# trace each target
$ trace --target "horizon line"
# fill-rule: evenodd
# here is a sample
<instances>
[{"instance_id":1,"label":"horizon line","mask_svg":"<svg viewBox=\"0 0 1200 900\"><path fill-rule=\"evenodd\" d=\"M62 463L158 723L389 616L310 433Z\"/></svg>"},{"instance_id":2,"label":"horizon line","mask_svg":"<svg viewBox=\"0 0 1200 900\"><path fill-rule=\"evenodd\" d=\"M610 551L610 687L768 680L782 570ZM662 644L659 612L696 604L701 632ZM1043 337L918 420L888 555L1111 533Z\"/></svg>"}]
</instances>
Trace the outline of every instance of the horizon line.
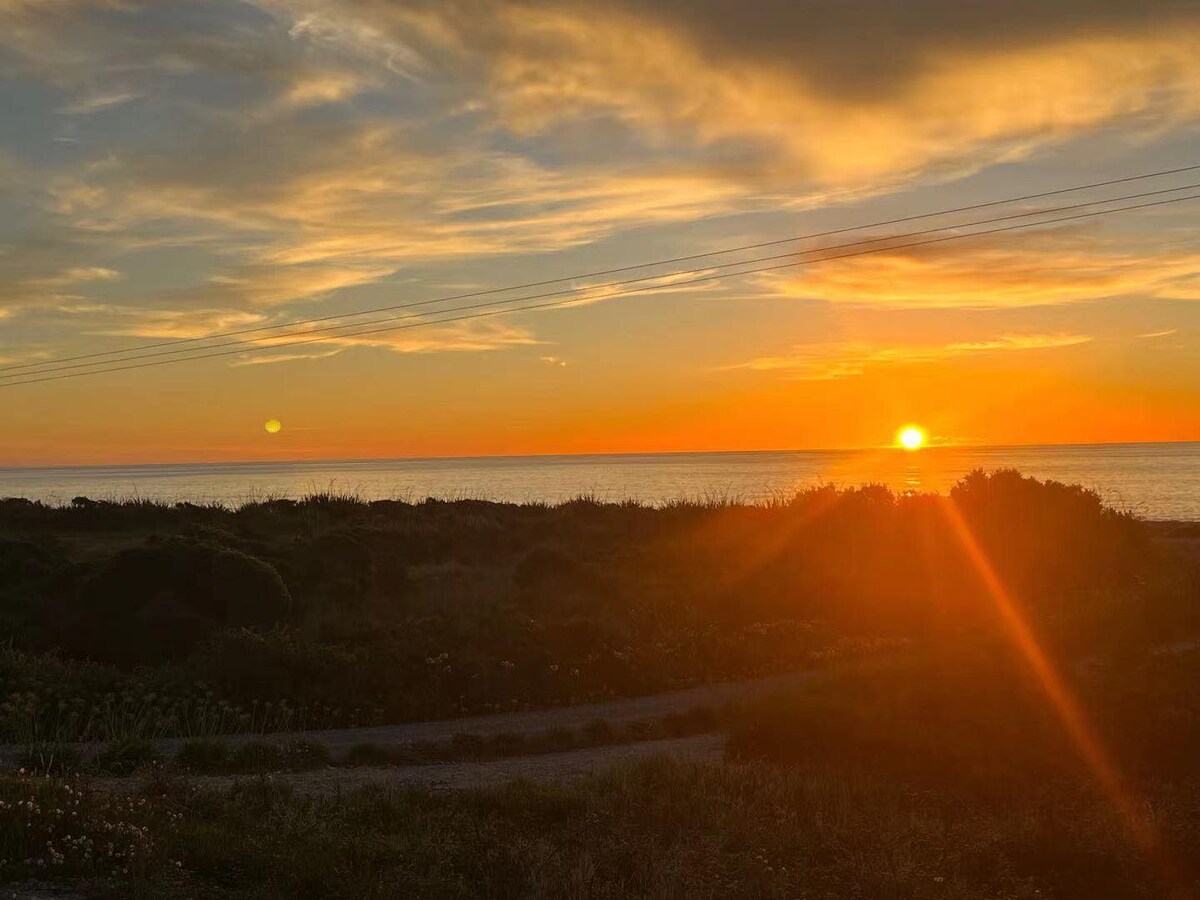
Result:
<instances>
[{"instance_id":1,"label":"horizon line","mask_svg":"<svg viewBox=\"0 0 1200 900\"><path fill-rule=\"evenodd\" d=\"M112 462L104 463L60 463L43 465L0 463L0 470L34 470L113 469L139 467L246 466L265 466L281 464L318 463L436 462L499 459L560 459L564 458L720 455L745 455L779 453L853 453L895 451L918 456L922 453L944 450L1013 450L1043 448L1086 448L1198 444L1200 440L1152 440L1144 441L1061 442L1051 443L985 444L956 443L927 445L913 452L892 444L863 447L823 448L778 448L702 450L614 451L601 452L477 454L418 456L338 457L313 457L268 459Z\"/></svg>"}]
</instances>

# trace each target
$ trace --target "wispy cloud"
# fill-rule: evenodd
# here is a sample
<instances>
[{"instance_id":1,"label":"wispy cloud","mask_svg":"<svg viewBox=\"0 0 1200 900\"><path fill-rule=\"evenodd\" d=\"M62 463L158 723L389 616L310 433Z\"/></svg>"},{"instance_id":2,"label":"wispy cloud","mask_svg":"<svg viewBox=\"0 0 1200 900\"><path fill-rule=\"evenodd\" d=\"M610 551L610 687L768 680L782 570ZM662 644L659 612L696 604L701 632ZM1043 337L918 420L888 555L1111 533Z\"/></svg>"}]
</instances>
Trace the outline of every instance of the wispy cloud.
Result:
<instances>
[{"instance_id":1,"label":"wispy cloud","mask_svg":"<svg viewBox=\"0 0 1200 900\"><path fill-rule=\"evenodd\" d=\"M58 112L71 115L86 115L109 109L129 102L142 96L134 91L116 91L87 94L72 100L60 108Z\"/></svg>"},{"instance_id":2,"label":"wispy cloud","mask_svg":"<svg viewBox=\"0 0 1200 900\"><path fill-rule=\"evenodd\" d=\"M761 283L766 291L783 295L854 304L910 308L969 308L984 309L1068 303L1124 295L1175 297L1200 267L1200 255L1183 240L1177 245L1162 242L1121 240L1088 231L1060 230L996 236L925 247L884 251L852 258L813 263L791 273L764 276Z\"/></svg>"},{"instance_id":3,"label":"wispy cloud","mask_svg":"<svg viewBox=\"0 0 1200 900\"><path fill-rule=\"evenodd\" d=\"M95 266L97 267L72 267L51 276L29 279L26 284L37 287L54 288L59 288L82 283L102 281L112 281L121 278L121 273L110 268Z\"/></svg>"},{"instance_id":4,"label":"wispy cloud","mask_svg":"<svg viewBox=\"0 0 1200 900\"><path fill-rule=\"evenodd\" d=\"M872 368L937 362L968 355L1015 351L1045 350L1075 346L1090 342L1092 336L1073 334L1006 334L988 340L959 342L937 345L887 345L869 342L834 342L800 345L785 355L760 357L725 368L777 372L796 380L827 380L859 376Z\"/></svg>"},{"instance_id":5,"label":"wispy cloud","mask_svg":"<svg viewBox=\"0 0 1200 900\"><path fill-rule=\"evenodd\" d=\"M265 337L255 341L257 348L268 348L277 344L285 349L291 342L312 341L301 350L259 355L257 351L238 358L230 364L235 366L326 358L353 347L375 348L403 354L421 354L451 352L487 352L513 347L539 344L538 340L525 329L498 322L469 322L438 326L435 322L420 329L407 329L384 333L358 335L318 334L307 337L302 332L284 337Z\"/></svg>"}]
</instances>

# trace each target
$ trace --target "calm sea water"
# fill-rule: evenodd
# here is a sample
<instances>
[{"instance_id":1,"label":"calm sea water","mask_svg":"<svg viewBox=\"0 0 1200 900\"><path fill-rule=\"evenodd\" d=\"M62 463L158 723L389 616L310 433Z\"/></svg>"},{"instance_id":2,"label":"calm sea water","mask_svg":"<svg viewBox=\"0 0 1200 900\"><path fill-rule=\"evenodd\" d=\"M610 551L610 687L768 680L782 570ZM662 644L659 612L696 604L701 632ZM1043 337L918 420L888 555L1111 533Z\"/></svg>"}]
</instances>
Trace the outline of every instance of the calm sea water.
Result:
<instances>
[{"instance_id":1,"label":"calm sea water","mask_svg":"<svg viewBox=\"0 0 1200 900\"><path fill-rule=\"evenodd\" d=\"M649 454L153 465L0 469L0 496L23 497L61 504L80 494L95 499L141 498L234 504L271 497L298 497L318 491L351 492L369 499L477 498L510 501L561 501L585 494L604 500L637 499L651 504L681 498L727 497L753 501L823 483L854 485L870 482L886 484L897 491L944 491L973 468L1014 467L1029 475L1081 484L1095 489L1110 503L1154 519L1200 519L1200 443L974 448L928 448L912 453L894 450Z\"/></svg>"}]
</instances>

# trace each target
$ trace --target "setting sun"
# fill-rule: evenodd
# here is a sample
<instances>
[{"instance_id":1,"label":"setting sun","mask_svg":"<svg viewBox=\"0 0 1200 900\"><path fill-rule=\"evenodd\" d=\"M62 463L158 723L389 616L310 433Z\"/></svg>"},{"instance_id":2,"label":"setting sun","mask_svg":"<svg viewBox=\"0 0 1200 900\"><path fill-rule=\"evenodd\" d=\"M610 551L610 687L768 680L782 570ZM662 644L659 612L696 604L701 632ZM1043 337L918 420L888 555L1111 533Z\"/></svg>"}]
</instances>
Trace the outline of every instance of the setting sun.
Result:
<instances>
[{"instance_id":1,"label":"setting sun","mask_svg":"<svg viewBox=\"0 0 1200 900\"><path fill-rule=\"evenodd\" d=\"M925 442L925 433L919 427L913 426L906 426L898 432L897 439L898 444L908 450L918 450Z\"/></svg>"}]
</instances>

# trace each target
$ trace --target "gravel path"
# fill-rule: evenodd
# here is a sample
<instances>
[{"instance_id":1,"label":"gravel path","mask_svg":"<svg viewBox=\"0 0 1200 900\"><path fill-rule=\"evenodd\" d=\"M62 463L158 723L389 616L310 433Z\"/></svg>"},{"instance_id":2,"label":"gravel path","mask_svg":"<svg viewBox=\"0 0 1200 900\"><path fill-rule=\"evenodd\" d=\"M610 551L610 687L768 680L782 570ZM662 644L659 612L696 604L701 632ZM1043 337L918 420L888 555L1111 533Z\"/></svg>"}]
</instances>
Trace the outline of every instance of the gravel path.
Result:
<instances>
[{"instance_id":1,"label":"gravel path","mask_svg":"<svg viewBox=\"0 0 1200 900\"><path fill-rule=\"evenodd\" d=\"M420 741L443 742L456 734L493 735L503 733L534 734L558 728L576 729L598 719L617 725L679 713L703 706L714 706L805 684L826 674L828 670L811 670L745 681L714 684L646 696L570 706L463 718L392 725L268 735L265 739L307 739L322 743L336 754L357 744L404 745ZM172 755L184 741L180 739L163 739L156 742L165 755ZM221 739L233 745L264 739L263 735L233 735Z\"/></svg>"},{"instance_id":2,"label":"gravel path","mask_svg":"<svg viewBox=\"0 0 1200 900\"><path fill-rule=\"evenodd\" d=\"M563 783L617 764L661 755L697 761L719 761L726 741L724 735L700 735L686 738L656 740L478 762L459 762L409 766L332 768L269 775L273 781L292 785L297 795L310 796L344 793L366 785L376 785L395 788L416 786L444 790L498 786L519 779L540 783ZM193 776L189 781L197 787L225 789L238 780L250 780L261 776L248 775ZM129 785L129 780L113 778L93 782L97 787L118 790Z\"/></svg>"}]
</instances>

